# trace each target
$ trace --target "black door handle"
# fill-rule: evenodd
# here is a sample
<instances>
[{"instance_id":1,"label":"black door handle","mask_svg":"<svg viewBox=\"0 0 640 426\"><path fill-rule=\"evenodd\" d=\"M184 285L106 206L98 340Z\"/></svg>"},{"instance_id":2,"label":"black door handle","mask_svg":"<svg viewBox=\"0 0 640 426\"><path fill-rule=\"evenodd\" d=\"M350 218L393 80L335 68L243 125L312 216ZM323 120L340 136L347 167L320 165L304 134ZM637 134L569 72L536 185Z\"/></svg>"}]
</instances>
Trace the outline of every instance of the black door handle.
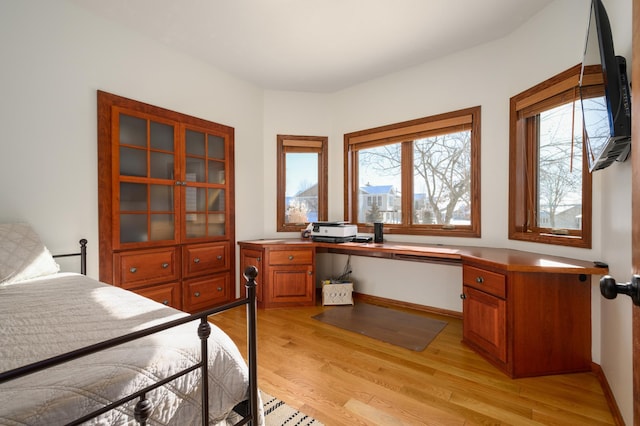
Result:
<instances>
[{"instance_id":1,"label":"black door handle","mask_svg":"<svg viewBox=\"0 0 640 426\"><path fill-rule=\"evenodd\" d=\"M614 299L619 294L625 294L631 297L634 304L640 306L640 275L633 275L631 283L621 284L616 284L615 279L608 275L606 275L600 279L600 289L602 296L608 299Z\"/></svg>"}]
</instances>

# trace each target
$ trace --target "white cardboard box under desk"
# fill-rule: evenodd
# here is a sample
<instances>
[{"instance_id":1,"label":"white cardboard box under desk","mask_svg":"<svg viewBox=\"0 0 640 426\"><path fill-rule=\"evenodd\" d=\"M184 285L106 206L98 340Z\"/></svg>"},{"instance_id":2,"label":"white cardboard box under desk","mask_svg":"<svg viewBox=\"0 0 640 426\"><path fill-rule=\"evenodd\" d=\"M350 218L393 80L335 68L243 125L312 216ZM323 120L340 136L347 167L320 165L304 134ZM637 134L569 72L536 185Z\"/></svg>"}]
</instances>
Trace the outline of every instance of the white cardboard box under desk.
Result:
<instances>
[{"instance_id":1,"label":"white cardboard box under desk","mask_svg":"<svg viewBox=\"0 0 640 426\"><path fill-rule=\"evenodd\" d=\"M352 296L353 288L353 282L339 283L331 283L328 281L322 281L322 305L354 305Z\"/></svg>"}]
</instances>

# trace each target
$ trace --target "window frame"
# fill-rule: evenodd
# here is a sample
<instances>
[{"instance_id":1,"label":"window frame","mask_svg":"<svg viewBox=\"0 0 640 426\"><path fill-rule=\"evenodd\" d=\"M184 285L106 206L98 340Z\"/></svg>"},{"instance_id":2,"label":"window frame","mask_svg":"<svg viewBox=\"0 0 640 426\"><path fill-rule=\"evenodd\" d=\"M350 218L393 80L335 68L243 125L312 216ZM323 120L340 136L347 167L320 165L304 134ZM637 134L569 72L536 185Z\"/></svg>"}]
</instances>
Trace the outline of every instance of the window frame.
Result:
<instances>
[{"instance_id":1,"label":"window frame","mask_svg":"<svg viewBox=\"0 0 640 426\"><path fill-rule=\"evenodd\" d=\"M508 239L581 248L591 248L592 240L592 177L588 170L587 154L583 141L582 170L582 230L569 230L564 234L549 227L537 227L537 209L536 202L532 200L538 196L536 179L537 167L535 163L537 144L535 126L535 118L540 112L547 111L568 101L580 102L580 76L582 65L578 64L526 90L510 99L509 197L509 212ZM588 66L582 81L587 90L593 90L602 80L598 81L596 70Z\"/></svg>"},{"instance_id":2,"label":"window frame","mask_svg":"<svg viewBox=\"0 0 640 426\"><path fill-rule=\"evenodd\" d=\"M316 153L318 156L318 221L326 221L328 217L328 137L320 136L306 136L284 135L277 134L277 204L277 232L298 232L303 230L307 227L308 223L286 223L286 157L287 153Z\"/></svg>"},{"instance_id":3,"label":"window frame","mask_svg":"<svg viewBox=\"0 0 640 426\"><path fill-rule=\"evenodd\" d=\"M359 190L358 177L358 150L388 144L401 143L401 193L402 219L400 224L384 224L386 234L443 236L480 238L481 234L480 148L481 136L481 106L469 108L345 134L344 139L344 221L358 225L359 232L373 232L373 223L357 223ZM470 147L470 225L415 224L413 216L413 170L413 140L448 133L453 133L457 130L467 129L471 130ZM408 198L403 194L412 194Z\"/></svg>"}]
</instances>

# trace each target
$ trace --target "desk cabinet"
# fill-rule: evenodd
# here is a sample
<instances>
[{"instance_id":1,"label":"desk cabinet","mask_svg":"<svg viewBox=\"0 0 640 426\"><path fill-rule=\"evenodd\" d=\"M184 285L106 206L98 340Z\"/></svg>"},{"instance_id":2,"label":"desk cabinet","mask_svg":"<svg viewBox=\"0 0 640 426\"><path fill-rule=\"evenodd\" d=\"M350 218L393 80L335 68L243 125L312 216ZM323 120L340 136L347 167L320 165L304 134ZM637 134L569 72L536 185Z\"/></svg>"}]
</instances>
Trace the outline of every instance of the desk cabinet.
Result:
<instances>
[{"instance_id":1,"label":"desk cabinet","mask_svg":"<svg viewBox=\"0 0 640 426\"><path fill-rule=\"evenodd\" d=\"M512 378L586 371L591 369L590 278L586 274L561 274L538 272L515 272L486 267L463 264L463 341Z\"/></svg>"},{"instance_id":2,"label":"desk cabinet","mask_svg":"<svg viewBox=\"0 0 640 426\"><path fill-rule=\"evenodd\" d=\"M254 245L250 246L240 243L240 249L241 273L247 266L254 266L258 269L259 275L256 279L257 284L258 306L264 308L302 306L315 306L315 249L311 247L294 247L271 245Z\"/></svg>"},{"instance_id":3,"label":"desk cabinet","mask_svg":"<svg viewBox=\"0 0 640 426\"><path fill-rule=\"evenodd\" d=\"M256 298L260 307L263 307L263 292L264 284L263 275L264 277L263 268L264 249L257 249L245 248L240 244L241 247L240 252L240 272L241 294L246 290L242 290L247 281L242 275L248 266L254 266L257 270L258 274L255 279L256 285Z\"/></svg>"},{"instance_id":4,"label":"desk cabinet","mask_svg":"<svg viewBox=\"0 0 640 426\"><path fill-rule=\"evenodd\" d=\"M464 266L463 271L463 305L464 309L463 320L463 336L464 340L481 348L501 363L507 363L507 325L505 291L506 280L504 275L468 266Z\"/></svg>"},{"instance_id":5,"label":"desk cabinet","mask_svg":"<svg viewBox=\"0 0 640 426\"><path fill-rule=\"evenodd\" d=\"M241 271L251 265L258 267L257 291L260 307L299 306L315 304L315 251L390 259L436 262L463 268L462 292L463 304L463 342L512 378L591 371L591 275L605 275L608 269L594 266L592 262L509 249L484 247L432 246L416 243L387 243L379 244L313 242L301 239L239 241L241 258ZM425 268L425 279L430 279ZM456 289L461 283L454 283Z\"/></svg>"}]
</instances>

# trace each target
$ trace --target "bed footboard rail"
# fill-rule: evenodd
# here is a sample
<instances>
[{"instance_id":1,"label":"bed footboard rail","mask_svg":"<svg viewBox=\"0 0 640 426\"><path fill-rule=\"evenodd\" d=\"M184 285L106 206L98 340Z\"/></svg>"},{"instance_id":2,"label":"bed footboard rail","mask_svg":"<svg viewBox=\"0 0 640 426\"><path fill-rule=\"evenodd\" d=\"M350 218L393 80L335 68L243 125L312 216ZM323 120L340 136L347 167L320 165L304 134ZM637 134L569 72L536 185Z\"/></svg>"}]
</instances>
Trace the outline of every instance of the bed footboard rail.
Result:
<instances>
[{"instance_id":1,"label":"bed footboard rail","mask_svg":"<svg viewBox=\"0 0 640 426\"><path fill-rule=\"evenodd\" d=\"M83 238L83 239L79 240L80 250L79 252L75 253L55 254L51 256L54 258L60 258L69 257L80 256L80 270L81 274L86 275L87 263L87 246L88 240Z\"/></svg>"},{"instance_id":2,"label":"bed footboard rail","mask_svg":"<svg viewBox=\"0 0 640 426\"><path fill-rule=\"evenodd\" d=\"M242 419L235 425L257 425L258 417L257 346L257 325L256 284L257 270L254 266L250 266L244 272L246 292L246 297L235 301L164 323L104 341L37 362L0 373L0 384L31 374L132 341L187 323L199 320L198 335L201 341L201 358L199 362L174 374L109 404L67 424L78 425L138 398L134 411L135 418L141 426L145 425L153 409L153 402L146 398L147 393L195 370L201 369L203 379L208 377L208 338L212 329L207 319L211 315L245 305L247 311L248 391L248 413L244 413ZM208 380L203 380L201 390L202 402L202 425L208 425L209 413L208 395L209 385Z\"/></svg>"}]
</instances>

